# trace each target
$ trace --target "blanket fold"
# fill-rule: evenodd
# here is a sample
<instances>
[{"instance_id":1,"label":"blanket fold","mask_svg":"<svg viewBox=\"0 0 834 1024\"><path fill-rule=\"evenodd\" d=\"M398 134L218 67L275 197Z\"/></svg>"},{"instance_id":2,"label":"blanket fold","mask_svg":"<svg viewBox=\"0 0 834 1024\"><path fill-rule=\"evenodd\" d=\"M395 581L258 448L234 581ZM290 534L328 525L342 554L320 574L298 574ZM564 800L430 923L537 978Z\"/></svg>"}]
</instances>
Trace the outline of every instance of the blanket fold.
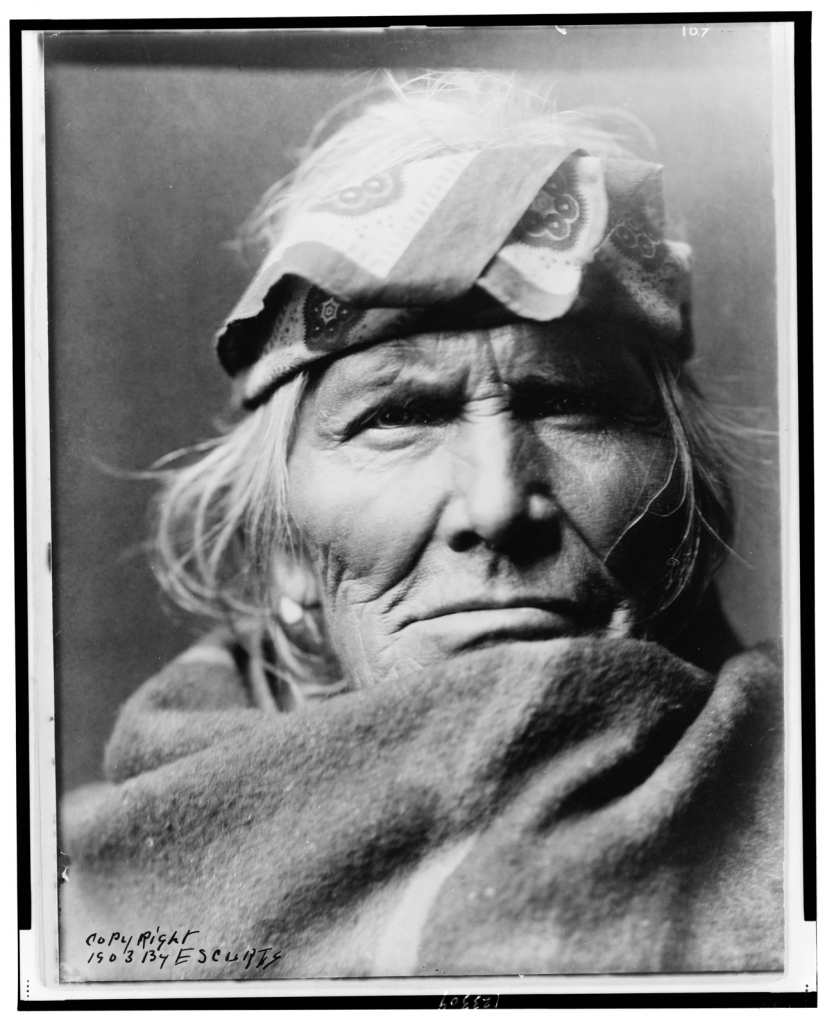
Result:
<instances>
[{"instance_id":1,"label":"blanket fold","mask_svg":"<svg viewBox=\"0 0 834 1024\"><path fill-rule=\"evenodd\" d=\"M729 663L715 680L655 645L637 641L584 639L493 648L399 684L340 695L289 714L269 715L255 708L232 658L216 647L183 658L139 690L124 706L106 755L107 783L67 800L62 818L62 846L72 861L62 900L62 969L66 980L474 974L777 970L782 966L782 888L781 679L766 655L752 651ZM124 939L149 933L178 936L164 964L141 954L128 960ZM187 955L178 939L191 930Z\"/></svg>"}]
</instances>

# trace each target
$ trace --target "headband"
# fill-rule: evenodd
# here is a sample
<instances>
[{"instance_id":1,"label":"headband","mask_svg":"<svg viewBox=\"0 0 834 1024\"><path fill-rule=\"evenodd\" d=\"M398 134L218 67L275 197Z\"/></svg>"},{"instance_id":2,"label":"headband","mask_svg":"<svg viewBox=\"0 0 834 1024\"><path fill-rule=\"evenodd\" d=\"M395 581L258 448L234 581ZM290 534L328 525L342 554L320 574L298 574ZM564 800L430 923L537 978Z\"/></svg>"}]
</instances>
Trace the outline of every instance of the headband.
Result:
<instances>
[{"instance_id":1,"label":"headband","mask_svg":"<svg viewBox=\"0 0 834 1024\"><path fill-rule=\"evenodd\" d=\"M664 215L660 166L641 161L599 158L550 146L510 146L439 156L398 166L344 189L295 215L218 334L218 356L234 380L238 403L253 409L293 374L321 360L369 344L429 331L483 327L524 319L545 322L570 314L625 321L647 332L681 360L692 354L688 310L689 246L663 239Z\"/></svg>"}]
</instances>

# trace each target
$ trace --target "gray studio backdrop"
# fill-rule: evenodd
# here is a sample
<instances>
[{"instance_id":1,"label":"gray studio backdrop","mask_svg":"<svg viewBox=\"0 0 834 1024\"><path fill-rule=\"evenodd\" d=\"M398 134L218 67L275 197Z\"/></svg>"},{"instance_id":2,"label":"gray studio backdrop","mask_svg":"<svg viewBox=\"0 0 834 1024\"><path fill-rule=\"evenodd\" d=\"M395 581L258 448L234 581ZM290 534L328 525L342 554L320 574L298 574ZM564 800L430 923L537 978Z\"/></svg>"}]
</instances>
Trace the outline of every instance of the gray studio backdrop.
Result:
<instances>
[{"instance_id":1,"label":"gray studio backdrop","mask_svg":"<svg viewBox=\"0 0 834 1024\"><path fill-rule=\"evenodd\" d=\"M655 159L665 165L667 203L675 229L693 245L697 374L707 392L766 429L776 425L775 267L770 44L767 24L712 26L706 35L684 35L680 25L542 29L325 33L53 35L46 39L48 242L57 708L59 783L64 790L100 778L101 753L119 706L136 687L188 644L200 629L161 599L141 546L147 533L150 485L106 470L139 471L169 451L210 436L228 398L227 383L213 356L212 336L253 272L228 244L263 192L292 166L292 156L325 111L357 88L356 75L367 68L476 66L550 74L564 108L617 105L639 116L655 133ZM729 614L746 642L780 634L778 467L763 461L761 443L750 475L740 485L741 530L722 582Z\"/></svg>"}]
</instances>

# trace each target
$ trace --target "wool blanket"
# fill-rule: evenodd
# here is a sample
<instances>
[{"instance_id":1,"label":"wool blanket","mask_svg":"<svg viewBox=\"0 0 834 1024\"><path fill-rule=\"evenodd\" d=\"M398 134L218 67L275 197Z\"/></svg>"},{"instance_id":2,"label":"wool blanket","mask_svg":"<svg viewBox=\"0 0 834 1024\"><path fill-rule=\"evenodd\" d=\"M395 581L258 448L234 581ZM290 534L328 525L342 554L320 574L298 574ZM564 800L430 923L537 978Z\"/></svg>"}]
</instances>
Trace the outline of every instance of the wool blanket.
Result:
<instances>
[{"instance_id":1,"label":"wool blanket","mask_svg":"<svg viewBox=\"0 0 834 1024\"><path fill-rule=\"evenodd\" d=\"M107 782L81 791L64 803L60 846L71 858L61 890L61 959L63 980L147 980L373 976L776 971L783 967L783 830L781 674L762 650L737 656L714 678L650 642L567 638L552 643L498 646L399 683L339 695L283 715L258 709L229 648L203 644L140 688L123 707L106 754Z\"/></svg>"}]
</instances>

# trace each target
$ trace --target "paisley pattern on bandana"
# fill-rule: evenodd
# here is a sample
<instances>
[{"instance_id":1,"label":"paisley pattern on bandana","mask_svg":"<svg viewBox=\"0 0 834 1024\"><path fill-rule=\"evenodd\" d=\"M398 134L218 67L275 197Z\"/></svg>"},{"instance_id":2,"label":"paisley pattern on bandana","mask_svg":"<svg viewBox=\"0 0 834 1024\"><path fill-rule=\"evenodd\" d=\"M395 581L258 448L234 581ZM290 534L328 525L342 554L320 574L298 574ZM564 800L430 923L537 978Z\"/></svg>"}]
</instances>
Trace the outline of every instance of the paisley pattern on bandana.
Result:
<instances>
[{"instance_id":1,"label":"paisley pattern on bandana","mask_svg":"<svg viewBox=\"0 0 834 1024\"><path fill-rule=\"evenodd\" d=\"M398 168L369 177L358 185L345 188L329 199L312 208L318 212L327 212L343 216L355 217L363 215L393 203L400 197L403 187L402 176Z\"/></svg>"},{"instance_id":2,"label":"paisley pattern on bandana","mask_svg":"<svg viewBox=\"0 0 834 1024\"><path fill-rule=\"evenodd\" d=\"M313 351L338 351L343 345L351 326L361 318L361 312L312 285L304 302L303 314L306 344Z\"/></svg>"},{"instance_id":3,"label":"paisley pattern on bandana","mask_svg":"<svg viewBox=\"0 0 834 1024\"><path fill-rule=\"evenodd\" d=\"M567 251L571 248L587 219L587 211L583 206L582 198L576 186L576 174L574 168L566 162L547 181L519 222L511 237L513 241L535 246Z\"/></svg>"},{"instance_id":4,"label":"paisley pattern on bandana","mask_svg":"<svg viewBox=\"0 0 834 1024\"><path fill-rule=\"evenodd\" d=\"M624 255L642 262L649 262L655 260L660 250L663 240L653 231L645 220L634 214L622 214L611 233L611 240Z\"/></svg>"}]
</instances>

